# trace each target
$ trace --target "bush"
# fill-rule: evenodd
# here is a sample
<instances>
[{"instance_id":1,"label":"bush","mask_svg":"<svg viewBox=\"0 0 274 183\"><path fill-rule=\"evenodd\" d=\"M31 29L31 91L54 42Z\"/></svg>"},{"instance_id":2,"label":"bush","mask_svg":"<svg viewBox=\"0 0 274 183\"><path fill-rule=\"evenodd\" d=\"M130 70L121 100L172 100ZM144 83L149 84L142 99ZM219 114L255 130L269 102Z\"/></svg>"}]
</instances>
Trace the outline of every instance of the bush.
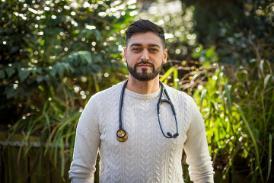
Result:
<instances>
[{"instance_id":1,"label":"bush","mask_svg":"<svg viewBox=\"0 0 274 183\"><path fill-rule=\"evenodd\" d=\"M134 1L88 1L74 2L68 0L56 1L46 1L13 0L0 2L0 53L1 57L0 70L0 115L1 127L6 129L6 125L12 125L10 139L14 138L14 134L23 135L22 139L28 146L23 146L24 153L19 154L18 161L24 159L29 153L33 136L37 137L43 148L39 157L47 157L53 166L60 168L61 177L66 176L65 171L67 160L71 159L75 128L81 111L89 96L95 92L123 79L126 71L125 67L121 60L121 45L124 41L121 35L132 19L136 8ZM6 166L7 177L10 171L11 166ZM50 148L53 146L58 148Z\"/></svg>"}]
</instances>

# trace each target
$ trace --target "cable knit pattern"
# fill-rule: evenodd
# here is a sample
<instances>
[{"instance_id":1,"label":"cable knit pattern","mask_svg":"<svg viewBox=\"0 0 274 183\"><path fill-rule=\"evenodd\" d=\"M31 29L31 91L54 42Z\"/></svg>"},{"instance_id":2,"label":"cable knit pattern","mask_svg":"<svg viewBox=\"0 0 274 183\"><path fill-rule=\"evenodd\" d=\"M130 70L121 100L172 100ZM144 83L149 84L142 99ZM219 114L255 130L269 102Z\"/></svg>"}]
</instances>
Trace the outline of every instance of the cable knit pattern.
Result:
<instances>
[{"instance_id":1,"label":"cable knit pattern","mask_svg":"<svg viewBox=\"0 0 274 183\"><path fill-rule=\"evenodd\" d=\"M209 155L208 150L203 120L193 99L186 94L165 85L168 93L175 108L177 115L179 136L174 139L165 138L162 133L159 126L157 116L157 102L159 98L160 91L150 94L142 95L126 89L125 92L122 117L124 128L128 134L128 141L121 143L116 140L116 132L119 126L119 103L123 82L121 82L106 90L100 92L91 97L80 117L76 132L76 136L73 159L69 173L73 183L89 183L93 182L97 152L99 151L101 159L100 166L100 183L171 183L184 182L181 162L183 150L186 152L190 175L192 181L202 183L213 182L213 171L211 159ZM176 133L176 124L169 105L163 102L160 108L162 126L165 133L169 132Z\"/></svg>"}]
</instances>

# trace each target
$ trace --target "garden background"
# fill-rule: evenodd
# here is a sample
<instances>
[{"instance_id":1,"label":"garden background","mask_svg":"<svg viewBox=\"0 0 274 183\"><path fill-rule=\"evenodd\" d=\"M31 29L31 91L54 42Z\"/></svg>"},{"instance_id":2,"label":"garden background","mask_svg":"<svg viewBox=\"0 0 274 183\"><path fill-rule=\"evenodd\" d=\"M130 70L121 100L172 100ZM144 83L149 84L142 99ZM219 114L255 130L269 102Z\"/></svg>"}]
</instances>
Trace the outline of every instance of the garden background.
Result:
<instances>
[{"instance_id":1,"label":"garden background","mask_svg":"<svg viewBox=\"0 0 274 183\"><path fill-rule=\"evenodd\" d=\"M90 96L126 78L127 70L121 54L125 41L125 30L130 23L140 18L152 20L165 28L169 55L169 61L161 75L161 80L178 89L186 92L194 97L205 119L207 137L215 171L215 182L255 182L274 182L272 156L273 158L274 106L273 75L274 53L274 3L270 0L157 0L128 1L117 0L0 0L0 171L0 182L8 183L41 182L68 182L68 171L72 155L75 131L78 119L83 108ZM183 159L182 164L185 174L185 183L190 182L187 173L187 166ZM98 171L95 179L98 183Z\"/></svg>"}]
</instances>

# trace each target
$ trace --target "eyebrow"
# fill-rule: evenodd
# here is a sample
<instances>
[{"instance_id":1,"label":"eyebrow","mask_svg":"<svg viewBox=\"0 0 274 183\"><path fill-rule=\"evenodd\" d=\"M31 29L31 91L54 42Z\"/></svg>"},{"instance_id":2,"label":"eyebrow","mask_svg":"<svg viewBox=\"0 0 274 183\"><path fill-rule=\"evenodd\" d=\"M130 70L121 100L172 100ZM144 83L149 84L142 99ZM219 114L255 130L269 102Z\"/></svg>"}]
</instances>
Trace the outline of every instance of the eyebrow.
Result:
<instances>
[{"instance_id":1,"label":"eyebrow","mask_svg":"<svg viewBox=\"0 0 274 183\"><path fill-rule=\"evenodd\" d=\"M155 47L160 48L160 46L156 44L148 44L148 47ZM134 43L129 46L131 47L138 46L142 46L142 44L138 43Z\"/></svg>"}]
</instances>

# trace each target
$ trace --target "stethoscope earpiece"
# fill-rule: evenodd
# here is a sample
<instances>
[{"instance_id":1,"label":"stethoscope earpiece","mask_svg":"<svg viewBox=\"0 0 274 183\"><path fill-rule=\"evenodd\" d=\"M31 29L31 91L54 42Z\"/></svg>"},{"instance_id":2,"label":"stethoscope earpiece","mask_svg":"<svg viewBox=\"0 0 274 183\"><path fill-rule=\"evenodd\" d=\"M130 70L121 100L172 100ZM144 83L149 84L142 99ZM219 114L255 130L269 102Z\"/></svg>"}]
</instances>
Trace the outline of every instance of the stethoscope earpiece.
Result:
<instances>
[{"instance_id":1,"label":"stethoscope earpiece","mask_svg":"<svg viewBox=\"0 0 274 183\"><path fill-rule=\"evenodd\" d=\"M169 132L167 132L167 136L171 138L174 136Z\"/></svg>"},{"instance_id":2,"label":"stethoscope earpiece","mask_svg":"<svg viewBox=\"0 0 274 183\"><path fill-rule=\"evenodd\" d=\"M176 132L173 136L173 138L175 138L179 136L178 132L177 134Z\"/></svg>"},{"instance_id":3,"label":"stethoscope earpiece","mask_svg":"<svg viewBox=\"0 0 274 183\"><path fill-rule=\"evenodd\" d=\"M178 133L172 134L169 132L167 132L167 136L170 138L176 138L179 134Z\"/></svg>"}]
</instances>

